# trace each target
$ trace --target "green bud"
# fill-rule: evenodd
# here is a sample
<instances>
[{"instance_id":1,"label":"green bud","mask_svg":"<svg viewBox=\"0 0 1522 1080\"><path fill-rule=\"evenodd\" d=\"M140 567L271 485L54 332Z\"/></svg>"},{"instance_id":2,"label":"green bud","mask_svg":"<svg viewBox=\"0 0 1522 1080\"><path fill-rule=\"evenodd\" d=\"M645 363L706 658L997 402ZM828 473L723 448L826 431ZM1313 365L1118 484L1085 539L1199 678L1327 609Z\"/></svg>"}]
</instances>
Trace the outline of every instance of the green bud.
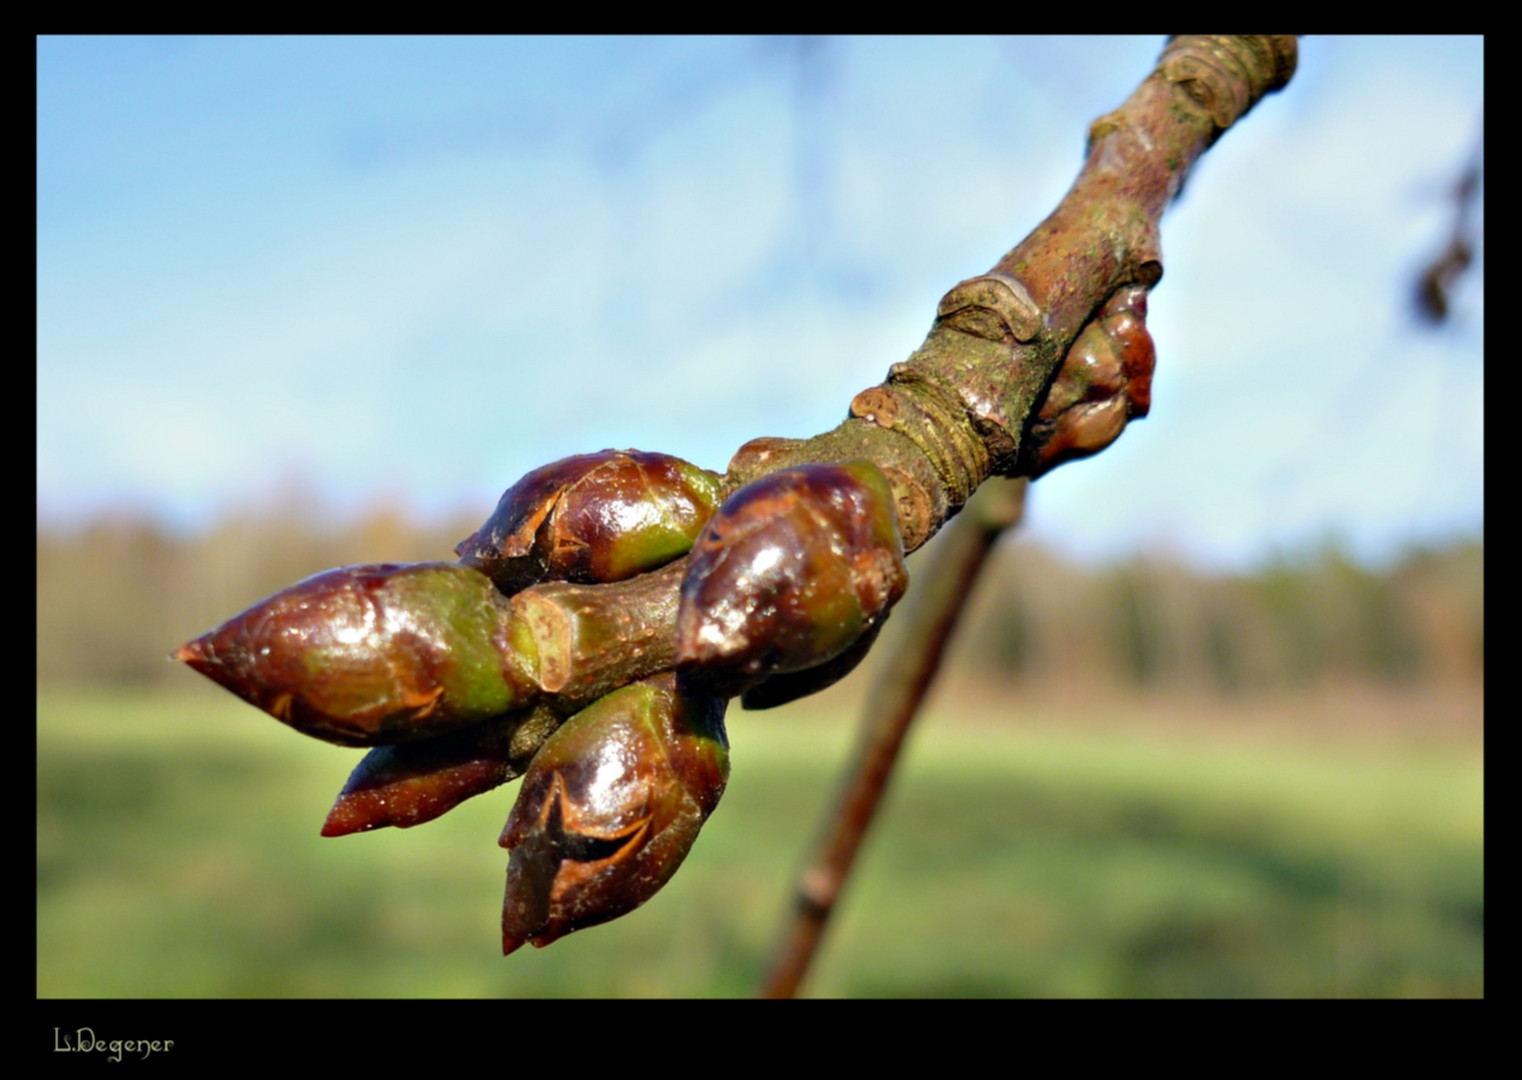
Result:
<instances>
[{"instance_id":1,"label":"green bud","mask_svg":"<svg viewBox=\"0 0 1522 1080\"><path fill-rule=\"evenodd\" d=\"M565 934L621 916L650 899L677 870L721 796L728 776L728 745L723 723L724 698L688 693L670 673L613 692L566 721L534 756L499 843L511 850L502 920L504 956L527 942L541 948Z\"/></svg>"},{"instance_id":2,"label":"green bud","mask_svg":"<svg viewBox=\"0 0 1522 1080\"><path fill-rule=\"evenodd\" d=\"M765 475L732 495L708 524L689 558L679 603L676 652L679 668L721 692L739 693L771 674L801 671L832 660L881 623L906 589L908 580L890 487L880 471L867 461L802 466Z\"/></svg>"},{"instance_id":3,"label":"green bud","mask_svg":"<svg viewBox=\"0 0 1522 1080\"><path fill-rule=\"evenodd\" d=\"M503 592L512 593L544 580L590 583L618 581L657 568L686 553L720 500L719 477L673 456L635 451L605 450L595 454L573 456L532 471L505 492L493 514L477 532L456 546L463 563L485 572Z\"/></svg>"},{"instance_id":4,"label":"green bud","mask_svg":"<svg viewBox=\"0 0 1522 1080\"><path fill-rule=\"evenodd\" d=\"M174 656L240 697L304 733L341 745L364 746L424 738L484 721L532 703L536 695L537 654L526 624L512 617L512 607L485 576L464 566L444 563L351 566L316 575L265 600L181 648Z\"/></svg>"}]
</instances>

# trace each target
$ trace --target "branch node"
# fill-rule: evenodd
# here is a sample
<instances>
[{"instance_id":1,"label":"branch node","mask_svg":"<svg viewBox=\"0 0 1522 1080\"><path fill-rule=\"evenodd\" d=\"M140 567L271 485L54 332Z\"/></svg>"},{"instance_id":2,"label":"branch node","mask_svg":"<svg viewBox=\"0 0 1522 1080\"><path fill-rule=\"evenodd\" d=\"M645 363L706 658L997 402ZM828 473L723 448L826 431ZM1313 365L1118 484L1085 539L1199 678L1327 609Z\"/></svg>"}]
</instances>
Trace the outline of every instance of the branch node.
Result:
<instances>
[{"instance_id":1,"label":"branch node","mask_svg":"<svg viewBox=\"0 0 1522 1080\"><path fill-rule=\"evenodd\" d=\"M1094 120L1089 127L1085 152L1086 156L1091 153L1094 145L1106 136L1122 128L1123 119L1118 112L1110 112Z\"/></svg>"},{"instance_id":2,"label":"branch node","mask_svg":"<svg viewBox=\"0 0 1522 1080\"><path fill-rule=\"evenodd\" d=\"M983 440L978 436L963 405L926 380L909 364L895 364L890 370L888 382L859 393L850 406L852 415L893 431L909 439L929 461L945 492L948 511L961 506L989 473L989 455Z\"/></svg>"},{"instance_id":3,"label":"branch node","mask_svg":"<svg viewBox=\"0 0 1522 1080\"><path fill-rule=\"evenodd\" d=\"M812 867L806 870L799 883L798 898L802 907L816 917L827 914L832 910L840 891L840 882L837 875L822 867Z\"/></svg>"},{"instance_id":4,"label":"branch node","mask_svg":"<svg viewBox=\"0 0 1522 1080\"><path fill-rule=\"evenodd\" d=\"M1284 87L1297 67L1297 44L1293 35L1190 35L1171 38L1164 49L1158 69L1165 80L1181 85L1190 98L1208 112L1218 131L1225 131L1264 95Z\"/></svg>"},{"instance_id":5,"label":"branch node","mask_svg":"<svg viewBox=\"0 0 1522 1080\"><path fill-rule=\"evenodd\" d=\"M1010 275L992 272L959 283L946 293L938 306L938 321L942 324L985 339L1010 345L1030 342L1043 327L1041 311L1022 282Z\"/></svg>"}]
</instances>

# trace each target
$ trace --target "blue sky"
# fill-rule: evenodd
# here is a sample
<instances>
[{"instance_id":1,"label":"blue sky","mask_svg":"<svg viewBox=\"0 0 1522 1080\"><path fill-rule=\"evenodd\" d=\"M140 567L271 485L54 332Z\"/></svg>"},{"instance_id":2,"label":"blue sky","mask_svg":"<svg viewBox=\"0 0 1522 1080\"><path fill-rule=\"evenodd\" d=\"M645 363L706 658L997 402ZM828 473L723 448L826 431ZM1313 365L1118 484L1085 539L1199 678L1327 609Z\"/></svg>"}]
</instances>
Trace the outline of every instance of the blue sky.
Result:
<instances>
[{"instance_id":1,"label":"blue sky","mask_svg":"<svg viewBox=\"0 0 1522 1080\"><path fill-rule=\"evenodd\" d=\"M990 266L1053 208L1078 170L1087 122L1120 103L1150 68L1163 39L323 38L45 38L38 40L37 487L39 523L67 527L104 511L144 513L183 531L305 491L341 519L385 502L433 517L491 504L523 472L564 455L613 446L668 451L720 470L738 444L759 435L807 436L835 425L852 397L918 346L947 287ZM1158 547L1214 565L1235 566L1336 535L1370 558L1483 530L1483 265L1463 282L1451 325L1429 330L1409 316L1410 281L1441 245L1453 213L1446 191L1478 142L1484 96L1480 38L1303 38L1299 73L1208 152L1163 223L1164 279L1150 299L1159 359L1152 415L1102 456L1055 471L1032 489L1028 534L1087 559Z\"/></svg>"}]
</instances>

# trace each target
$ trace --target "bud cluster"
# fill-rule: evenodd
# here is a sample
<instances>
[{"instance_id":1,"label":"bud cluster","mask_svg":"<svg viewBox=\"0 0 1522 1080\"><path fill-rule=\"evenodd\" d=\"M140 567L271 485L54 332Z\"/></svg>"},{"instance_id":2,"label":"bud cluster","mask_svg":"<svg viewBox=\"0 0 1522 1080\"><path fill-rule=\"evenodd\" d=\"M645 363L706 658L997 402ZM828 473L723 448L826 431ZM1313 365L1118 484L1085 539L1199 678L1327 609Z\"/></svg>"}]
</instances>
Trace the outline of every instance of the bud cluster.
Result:
<instances>
[{"instance_id":1,"label":"bud cluster","mask_svg":"<svg viewBox=\"0 0 1522 1080\"><path fill-rule=\"evenodd\" d=\"M666 455L612 450L565 459L531 472L506 492L487 522L455 549L461 562L354 566L325 572L274 595L179 649L174 657L301 732L339 745L369 747L322 826L325 837L421 824L511 779L524 779L499 843L511 851L502 919L504 953L615 918L647 901L677 870L724 790L729 764L723 713L731 696L760 709L821 689L855 667L908 583L891 491L880 470L865 461L803 466L765 476L723 499L720 477ZM623 652L644 654L646 672L619 669Z\"/></svg>"},{"instance_id":2,"label":"bud cluster","mask_svg":"<svg viewBox=\"0 0 1522 1080\"><path fill-rule=\"evenodd\" d=\"M511 851L502 921L504 953L616 917L647 901L679 867L724 789L729 764L723 712L732 696L751 709L766 709L822 689L850 672L865 655L908 582L894 494L882 471L866 460L799 465L770 472L727 495L723 478L665 454L607 450L563 459L529 473L505 492L488 521L455 548L461 562L351 566L319 574L274 595L179 649L173 656L299 731L336 744L371 748L350 777L321 830L325 836L418 825L513 778L525 778L499 843ZM1146 288L1119 289L1079 335L1027 425L1019 450L1021 471L1033 477L1110 444L1129 420L1147 414L1155 353L1145 326Z\"/></svg>"}]
</instances>

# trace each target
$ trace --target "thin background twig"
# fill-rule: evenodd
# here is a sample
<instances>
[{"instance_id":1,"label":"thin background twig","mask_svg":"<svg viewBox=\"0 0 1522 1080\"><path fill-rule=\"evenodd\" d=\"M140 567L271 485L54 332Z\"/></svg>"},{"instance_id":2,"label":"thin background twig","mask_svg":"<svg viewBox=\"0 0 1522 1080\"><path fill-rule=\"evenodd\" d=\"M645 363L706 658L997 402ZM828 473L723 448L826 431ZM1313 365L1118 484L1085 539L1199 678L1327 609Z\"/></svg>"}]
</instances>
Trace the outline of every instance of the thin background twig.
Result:
<instances>
[{"instance_id":1,"label":"thin background twig","mask_svg":"<svg viewBox=\"0 0 1522 1080\"><path fill-rule=\"evenodd\" d=\"M987 556L1001 533L1021 520L1028 481L1023 479L986 481L953 521L928 556L929 565L918 572L916 586L900 615L906 629L884 664L866 704L857 754L823 823L812 854L799 880L793 910L777 942L769 969L758 989L758 997L793 998L806 975L867 831L879 807L909 729L938 670L947 645Z\"/></svg>"}]
</instances>

